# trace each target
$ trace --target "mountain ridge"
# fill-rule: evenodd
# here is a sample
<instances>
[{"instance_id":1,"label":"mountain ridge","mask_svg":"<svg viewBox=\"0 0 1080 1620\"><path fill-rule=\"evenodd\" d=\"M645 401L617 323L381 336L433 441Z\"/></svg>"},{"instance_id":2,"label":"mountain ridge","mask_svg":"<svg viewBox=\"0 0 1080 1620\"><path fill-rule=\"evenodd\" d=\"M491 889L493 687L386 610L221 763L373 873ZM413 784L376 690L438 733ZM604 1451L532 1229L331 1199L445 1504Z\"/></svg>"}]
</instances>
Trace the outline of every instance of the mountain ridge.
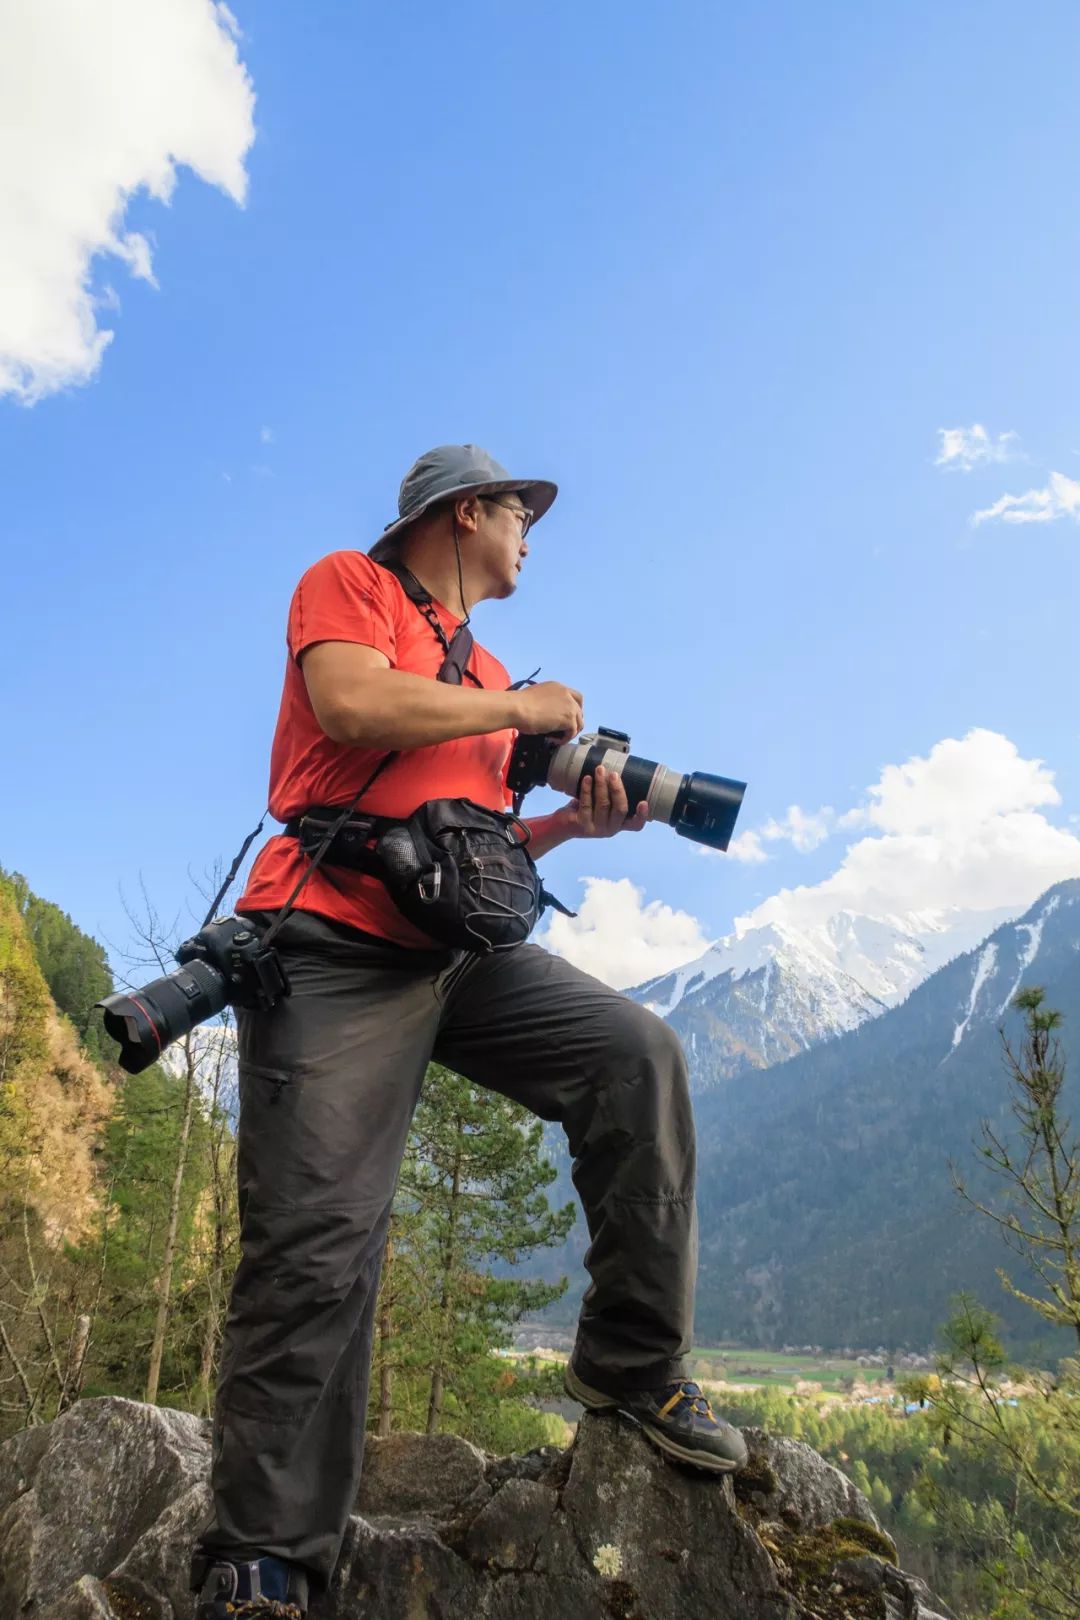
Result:
<instances>
[{"instance_id":1,"label":"mountain ridge","mask_svg":"<svg viewBox=\"0 0 1080 1620\"><path fill-rule=\"evenodd\" d=\"M1003 1295L995 1271L1011 1257L984 1217L961 1218L949 1166L956 1162L973 1187L994 1199L1000 1191L982 1170L973 1141L983 1118L1010 1139L1013 1125L1000 1049L1000 1024L1018 1041L1023 1025L1010 1004L1018 989L1037 982L1065 1017L1065 1041L1080 1024L1080 879L1051 887L1024 915L1002 924L979 946L947 963L894 1007L835 1041L825 1042L754 1075L754 1085L719 1087L697 1100L702 1266L698 1329L713 1337L740 1336L767 1343L791 1340L835 1344L841 1323L843 1341L916 1347L933 1341L955 1291L973 1289L1002 1316L1008 1330L1031 1333L1030 1315ZM1066 1105L1078 1090L1075 1070L1067 1082Z\"/></svg>"},{"instance_id":2,"label":"mountain ridge","mask_svg":"<svg viewBox=\"0 0 1080 1620\"><path fill-rule=\"evenodd\" d=\"M626 992L665 1018L683 1039L690 1064L692 1090L699 1096L753 1068L767 1068L823 1041L847 1034L901 1001L943 965L984 939L1012 913L999 909L983 911L929 911L877 916L841 909L809 931L776 921L753 928L738 927L692 962Z\"/></svg>"}]
</instances>

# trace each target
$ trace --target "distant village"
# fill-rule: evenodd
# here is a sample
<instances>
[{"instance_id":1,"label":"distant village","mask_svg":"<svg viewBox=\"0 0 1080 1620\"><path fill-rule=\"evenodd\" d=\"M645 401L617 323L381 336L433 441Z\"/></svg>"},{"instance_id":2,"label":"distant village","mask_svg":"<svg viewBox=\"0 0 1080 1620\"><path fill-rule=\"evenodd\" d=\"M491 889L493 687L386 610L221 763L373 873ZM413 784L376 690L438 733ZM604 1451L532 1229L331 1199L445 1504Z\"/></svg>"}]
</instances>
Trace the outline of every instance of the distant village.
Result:
<instances>
[{"instance_id":1,"label":"distant village","mask_svg":"<svg viewBox=\"0 0 1080 1620\"><path fill-rule=\"evenodd\" d=\"M885 1406L902 1418L925 1409L925 1400L906 1400L891 1383L902 1374L921 1373L935 1376L935 1364L931 1356L904 1350L889 1351L884 1345L871 1349L846 1347L834 1351L815 1344L785 1344L778 1350L751 1350L743 1348L696 1346L697 1370L694 1375L705 1390L721 1397L725 1392L770 1386L807 1400L818 1400L833 1405ZM510 1359L527 1357L564 1363L573 1347L574 1334L547 1324L526 1324L521 1324L512 1349L498 1353ZM1000 1386L1001 1400L1015 1407L1023 1396L1032 1392L1028 1386L1003 1379ZM820 1362L821 1382L806 1368L778 1366L780 1357ZM851 1373L841 1374L842 1390L825 1389L842 1362L850 1365ZM709 1362L714 1363L711 1376L701 1369ZM718 1373L714 1364L721 1363L723 1371ZM868 1376L862 1380L857 1374L860 1370Z\"/></svg>"},{"instance_id":2,"label":"distant village","mask_svg":"<svg viewBox=\"0 0 1080 1620\"><path fill-rule=\"evenodd\" d=\"M875 1351L853 1349L848 1347L828 1352L818 1345L783 1345L778 1353L787 1356L803 1356L832 1361L837 1360L852 1361L858 1366L886 1369L890 1376L893 1368L904 1371L919 1370L932 1370L933 1362L929 1357L912 1352L902 1351L891 1353L881 1345Z\"/></svg>"}]
</instances>

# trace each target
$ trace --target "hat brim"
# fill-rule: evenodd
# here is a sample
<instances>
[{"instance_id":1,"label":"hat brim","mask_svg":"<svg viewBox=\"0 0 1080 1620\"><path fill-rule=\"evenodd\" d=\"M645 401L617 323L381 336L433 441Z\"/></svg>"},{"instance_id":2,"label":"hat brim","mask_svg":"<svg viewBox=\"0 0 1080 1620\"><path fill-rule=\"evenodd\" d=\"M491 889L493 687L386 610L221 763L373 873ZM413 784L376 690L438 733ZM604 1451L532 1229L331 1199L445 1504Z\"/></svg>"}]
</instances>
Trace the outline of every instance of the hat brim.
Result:
<instances>
[{"instance_id":1,"label":"hat brim","mask_svg":"<svg viewBox=\"0 0 1080 1620\"><path fill-rule=\"evenodd\" d=\"M464 496L490 494L506 491L519 493L533 514L532 525L541 519L551 507L558 492L557 484L544 480L507 479L460 486L451 491L437 494L415 511L388 526L376 543L369 548L368 557L377 562L394 556L405 531L435 505Z\"/></svg>"}]
</instances>

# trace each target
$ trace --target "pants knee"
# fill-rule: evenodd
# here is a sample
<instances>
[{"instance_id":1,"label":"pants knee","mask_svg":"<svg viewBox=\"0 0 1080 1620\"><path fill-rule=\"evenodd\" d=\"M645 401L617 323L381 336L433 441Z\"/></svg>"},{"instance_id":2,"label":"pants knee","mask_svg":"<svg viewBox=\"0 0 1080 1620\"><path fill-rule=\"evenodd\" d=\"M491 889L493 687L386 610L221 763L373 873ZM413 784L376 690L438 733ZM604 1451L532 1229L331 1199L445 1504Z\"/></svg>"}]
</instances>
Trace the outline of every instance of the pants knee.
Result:
<instances>
[{"instance_id":1,"label":"pants knee","mask_svg":"<svg viewBox=\"0 0 1080 1620\"><path fill-rule=\"evenodd\" d=\"M687 1063L681 1042L672 1027L649 1009L627 1000L622 1010L612 1043L612 1055L622 1064L629 1063L639 1069L647 1069L663 1084L685 1089L688 1081Z\"/></svg>"},{"instance_id":2,"label":"pants knee","mask_svg":"<svg viewBox=\"0 0 1080 1620\"><path fill-rule=\"evenodd\" d=\"M681 1043L671 1026L649 1010L634 1003L628 1003L617 1035L611 1044L610 1059L612 1077L626 1088L626 1104L630 1112L642 1121L661 1119L676 1123L681 1132L692 1135L693 1127L687 1062Z\"/></svg>"}]
</instances>

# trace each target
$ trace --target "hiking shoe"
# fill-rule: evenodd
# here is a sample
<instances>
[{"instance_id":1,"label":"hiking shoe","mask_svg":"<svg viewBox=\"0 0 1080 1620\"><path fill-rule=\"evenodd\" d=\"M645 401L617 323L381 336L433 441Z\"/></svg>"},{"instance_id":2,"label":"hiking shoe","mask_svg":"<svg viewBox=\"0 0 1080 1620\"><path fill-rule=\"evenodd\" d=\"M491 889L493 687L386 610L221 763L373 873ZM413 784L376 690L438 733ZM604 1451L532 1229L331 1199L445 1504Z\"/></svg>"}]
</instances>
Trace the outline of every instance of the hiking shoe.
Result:
<instances>
[{"instance_id":1,"label":"hiking shoe","mask_svg":"<svg viewBox=\"0 0 1080 1620\"><path fill-rule=\"evenodd\" d=\"M739 1430L717 1417L697 1384L684 1379L670 1382L656 1389L609 1396L584 1383L568 1362L564 1376L564 1386L568 1394L591 1412L619 1412L638 1422L647 1438L666 1455L702 1470L731 1474L744 1467L748 1459L748 1450Z\"/></svg>"},{"instance_id":2,"label":"hiking shoe","mask_svg":"<svg viewBox=\"0 0 1080 1620\"><path fill-rule=\"evenodd\" d=\"M267 1555L254 1560L232 1559L199 1549L192 1558L190 1590L198 1592L194 1620L305 1620L308 1600L308 1579L300 1567L285 1560Z\"/></svg>"}]
</instances>

